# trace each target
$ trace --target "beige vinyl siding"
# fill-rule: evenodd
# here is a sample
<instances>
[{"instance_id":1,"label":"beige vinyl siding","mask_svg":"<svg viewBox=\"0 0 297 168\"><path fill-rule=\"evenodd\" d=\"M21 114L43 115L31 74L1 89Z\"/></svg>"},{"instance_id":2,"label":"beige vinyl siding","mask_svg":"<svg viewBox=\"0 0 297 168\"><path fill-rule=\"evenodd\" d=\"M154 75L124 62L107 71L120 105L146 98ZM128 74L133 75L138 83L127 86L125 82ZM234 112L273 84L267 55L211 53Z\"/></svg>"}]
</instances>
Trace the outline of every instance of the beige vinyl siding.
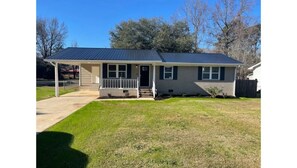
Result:
<instances>
[{"instance_id":1,"label":"beige vinyl siding","mask_svg":"<svg viewBox=\"0 0 297 168\"><path fill-rule=\"evenodd\" d=\"M92 83L99 83L99 73L100 73L99 69L99 65L93 65L91 66L92 70Z\"/></svg>"},{"instance_id":2,"label":"beige vinyl siding","mask_svg":"<svg viewBox=\"0 0 297 168\"><path fill-rule=\"evenodd\" d=\"M139 64L137 68L136 69L136 64L131 64L131 79L137 79L139 72Z\"/></svg>"},{"instance_id":3,"label":"beige vinyl siding","mask_svg":"<svg viewBox=\"0 0 297 168\"><path fill-rule=\"evenodd\" d=\"M229 95L233 95L234 76L234 72L235 68L233 67L225 67L225 80L198 80L198 67L196 66L178 66L178 73L177 80L173 80L169 79L160 80L160 76L159 78L160 72L160 68L158 65L156 68L156 85L157 91L158 93L167 94L173 94L179 95L183 94L194 95L200 94L203 95L207 95L206 88L215 86L219 88L223 89L223 92ZM173 92L171 93L169 91L169 90L173 90Z\"/></svg>"},{"instance_id":4,"label":"beige vinyl siding","mask_svg":"<svg viewBox=\"0 0 297 168\"><path fill-rule=\"evenodd\" d=\"M100 73L99 71L100 67L99 69L99 64L81 64L81 79L82 85L89 85L96 82L96 75L99 75ZM92 72L92 70L94 71L96 72ZM98 73L97 71L98 69Z\"/></svg>"}]
</instances>

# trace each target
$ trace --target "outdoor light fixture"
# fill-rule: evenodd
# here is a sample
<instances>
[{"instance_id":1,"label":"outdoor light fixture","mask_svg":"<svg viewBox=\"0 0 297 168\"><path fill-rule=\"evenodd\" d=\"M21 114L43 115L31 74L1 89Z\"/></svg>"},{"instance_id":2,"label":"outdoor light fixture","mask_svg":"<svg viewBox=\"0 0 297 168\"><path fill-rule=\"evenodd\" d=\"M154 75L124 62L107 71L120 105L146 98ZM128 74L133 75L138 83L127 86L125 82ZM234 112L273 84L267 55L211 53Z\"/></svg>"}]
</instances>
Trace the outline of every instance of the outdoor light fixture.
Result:
<instances>
[{"instance_id":1,"label":"outdoor light fixture","mask_svg":"<svg viewBox=\"0 0 297 168\"><path fill-rule=\"evenodd\" d=\"M136 63L136 68L138 68L138 65Z\"/></svg>"}]
</instances>

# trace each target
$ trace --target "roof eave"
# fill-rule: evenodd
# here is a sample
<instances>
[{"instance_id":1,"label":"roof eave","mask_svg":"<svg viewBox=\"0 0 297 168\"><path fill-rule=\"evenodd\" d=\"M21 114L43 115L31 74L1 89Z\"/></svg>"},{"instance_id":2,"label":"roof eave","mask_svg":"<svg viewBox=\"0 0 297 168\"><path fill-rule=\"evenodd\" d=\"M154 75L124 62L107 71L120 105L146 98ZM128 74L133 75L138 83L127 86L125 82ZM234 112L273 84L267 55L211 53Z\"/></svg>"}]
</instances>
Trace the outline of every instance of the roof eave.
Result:
<instances>
[{"instance_id":1,"label":"roof eave","mask_svg":"<svg viewBox=\"0 0 297 168\"><path fill-rule=\"evenodd\" d=\"M150 63L154 63L157 65L174 65L193 66L200 66L198 65L205 66L211 66L215 65L230 66L234 67L239 66L244 64L240 63L196 63L178 62L164 62L156 60L138 60L140 61L132 60L79 60L61 59L44 59L44 61L48 62L67 63L67 62L72 63L133 63L138 64L143 63L145 64Z\"/></svg>"},{"instance_id":2,"label":"roof eave","mask_svg":"<svg viewBox=\"0 0 297 168\"><path fill-rule=\"evenodd\" d=\"M258 63L248 68L248 70L252 70L257 68L257 67L261 66L261 62Z\"/></svg>"},{"instance_id":3,"label":"roof eave","mask_svg":"<svg viewBox=\"0 0 297 168\"><path fill-rule=\"evenodd\" d=\"M235 67L237 66L244 65L241 63L194 63L178 62L162 62L158 64L163 65L177 65L192 66L200 66L198 65L205 66L211 66L216 65L231 66Z\"/></svg>"}]
</instances>

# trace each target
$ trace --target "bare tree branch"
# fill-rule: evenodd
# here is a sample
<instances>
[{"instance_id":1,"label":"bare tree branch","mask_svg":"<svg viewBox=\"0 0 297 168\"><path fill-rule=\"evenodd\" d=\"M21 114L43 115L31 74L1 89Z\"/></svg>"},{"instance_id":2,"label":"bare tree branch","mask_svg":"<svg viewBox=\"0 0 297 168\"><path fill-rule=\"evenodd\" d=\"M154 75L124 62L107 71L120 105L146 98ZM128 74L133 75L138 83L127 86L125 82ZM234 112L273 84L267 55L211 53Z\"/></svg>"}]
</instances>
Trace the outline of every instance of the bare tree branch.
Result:
<instances>
[{"instance_id":1,"label":"bare tree branch","mask_svg":"<svg viewBox=\"0 0 297 168\"><path fill-rule=\"evenodd\" d=\"M208 7L206 2L202 0L187 0L184 6L184 9L183 9L187 19L188 23L192 25L194 29L194 33L193 33L195 45L194 43L194 49L197 53L199 50L200 45L203 40L203 36L204 36L206 31L206 27L208 15Z\"/></svg>"},{"instance_id":2,"label":"bare tree branch","mask_svg":"<svg viewBox=\"0 0 297 168\"><path fill-rule=\"evenodd\" d=\"M64 40L65 40L67 33L67 29L63 22L60 24L58 20L55 18L51 19L47 19L39 18L37 20L36 30L37 28L36 35L36 43L37 51L41 54L43 58L47 58L49 56L62 49L64 44Z\"/></svg>"}]
</instances>

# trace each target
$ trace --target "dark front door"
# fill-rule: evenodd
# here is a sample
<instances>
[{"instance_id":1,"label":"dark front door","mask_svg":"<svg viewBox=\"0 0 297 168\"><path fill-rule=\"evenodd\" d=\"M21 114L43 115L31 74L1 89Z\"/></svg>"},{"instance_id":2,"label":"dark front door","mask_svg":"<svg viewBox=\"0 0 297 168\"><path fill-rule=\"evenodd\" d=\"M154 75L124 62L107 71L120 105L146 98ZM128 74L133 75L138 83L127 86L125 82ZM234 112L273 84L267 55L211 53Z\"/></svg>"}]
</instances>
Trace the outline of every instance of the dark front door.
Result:
<instances>
[{"instance_id":1,"label":"dark front door","mask_svg":"<svg viewBox=\"0 0 297 168\"><path fill-rule=\"evenodd\" d=\"M149 66L140 66L140 86L149 86Z\"/></svg>"}]
</instances>

